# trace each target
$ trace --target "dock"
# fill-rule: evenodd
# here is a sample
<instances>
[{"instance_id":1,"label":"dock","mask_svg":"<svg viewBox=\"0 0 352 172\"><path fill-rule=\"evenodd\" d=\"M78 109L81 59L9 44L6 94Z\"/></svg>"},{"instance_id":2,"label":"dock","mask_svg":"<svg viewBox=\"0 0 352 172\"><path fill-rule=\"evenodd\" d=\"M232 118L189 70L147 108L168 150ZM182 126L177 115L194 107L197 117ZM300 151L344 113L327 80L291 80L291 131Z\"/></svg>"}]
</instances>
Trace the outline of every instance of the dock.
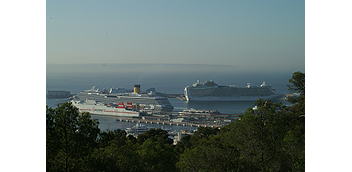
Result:
<instances>
[{"instance_id":1,"label":"dock","mask_svg":"<svg viewBox=\"0 0 352 172\"><path fill-rule=\"evenodd\" d=\"M45 96L48 98L68 98L72 96L72 94L70 94L70 91L60 90L52 90L47 92L49 93Z\"/></svg>"},{"instance_id":2,"label":"dock","mask_svg":"<svg viewBox=\"0 0 352 172\"><path fill-rule=\"evenodd\" d=\"M185 94L167 94L165 95L169 98L176 98L183 101L186 101L186 99L184 95Z\"/></svg>"},{"instance_id":3,"label":"dock","mask_svg":"<svg viewBox=\"0 0 352 172\"><path fill-rule=\"evenodd\" d=\"M123 119L116 119L117 121L124 122L130 122L147 123L154 124L171 125L182 126L199 127L210 127L214 128L214 127L218 128L221 126L217 125L201 124L200 124L184 122L180 122L162 121L152 120L140 119L127 118Z\"/></svg>"},{"instance_id":4,"label":"dock","mask_svg":"<svg viewBox=\"0 0 352 172\"><path fill-rule=\"evenodd\" d=\"M172 112L174 113L164 114L157 114L142 116L138 118L126 118L116 119L117 121L126 122L151 123L149 124L151 124L173 125L180 126L203 127L217 127L217 128L221 127L230 123L234 120L238 118L238 114L211 114L213 113L208 114L202 113L204 114L185 114L177 112Z\"/></svg>"}]
</instances>

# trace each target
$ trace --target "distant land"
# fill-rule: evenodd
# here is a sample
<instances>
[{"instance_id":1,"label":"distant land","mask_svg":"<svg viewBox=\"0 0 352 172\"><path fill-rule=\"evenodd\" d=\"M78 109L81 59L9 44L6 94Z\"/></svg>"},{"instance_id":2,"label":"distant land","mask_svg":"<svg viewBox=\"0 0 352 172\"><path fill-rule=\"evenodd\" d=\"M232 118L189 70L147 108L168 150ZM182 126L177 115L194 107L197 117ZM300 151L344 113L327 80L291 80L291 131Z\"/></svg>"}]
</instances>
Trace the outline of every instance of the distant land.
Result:
<instances>
[{"instance_id":1,"label":"distant land","mask_svg":"<svg viewBox=\"0 0 352 172\"><path fill-rule=\"evenodd\" d=\"M158 72L162 71L169 72L203 72L207 73L208 72L231 72L236 73L240 72L240 73L244 72L249 73L260 73L264 72L275 73L292 73L295 71L286 71L274 69L263 70L259 71L254 68L248 68L244 69L240 67L231 65L206 64L150 64L152 63L145 64L139 63L133 64L129 63L125 64L107 63L103 63L99 64L46 64L47 74L50 73L62 72L66 73L67 72L72 73L70 72L84 73L105 72L109 73L114 72L139 72L137 71L144 72L146 71L151 72ZM305 71L299 70L303 73Z\"/></svg>"}]
</instances>

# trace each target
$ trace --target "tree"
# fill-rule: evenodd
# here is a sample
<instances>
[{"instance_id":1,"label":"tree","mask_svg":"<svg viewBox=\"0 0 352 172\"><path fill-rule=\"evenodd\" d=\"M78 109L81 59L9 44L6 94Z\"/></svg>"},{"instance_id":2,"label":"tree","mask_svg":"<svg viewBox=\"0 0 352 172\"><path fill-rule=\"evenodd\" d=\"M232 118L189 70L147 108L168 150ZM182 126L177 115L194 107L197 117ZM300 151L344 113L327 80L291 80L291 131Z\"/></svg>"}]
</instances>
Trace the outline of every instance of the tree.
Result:
<instances>
[{"instance_id":1,"label":"tree","mask_svg":"<svg viewBox=\"0 0 352 172\"><path fill-rule=\"evenodd\" d=\"M288 86L288 90L290 90L294 92L299 92L297 93L305 94L305 74L299 71L292 73L292 78L288 80L290 81L288 82L292 83L286 86Z\"/></svg>"},{"instance_id":2,"label":"tree","mask_svg":"<svg viewBox=\"0 0 352 172\"><path fill-rule=\"evenodd\" d=\"M140 148L140 144L134 144L129 140L127 138L125 145L121 146L114 144L117 142L113 142L107 146L102 148L96 149L89 155L87 163L88 168L84 171L109 171L132 172L140 172L143 167L139 156L137 153Z\"/></svg>"},{"instance_id":3,"label":"tree","mask_svg":"<svg viewBox=\"0 0 352 172\"><path fill-rule=\"evenodd\" d=\"M186 135L181 138L181 139L174 148L175 153L179 156L180 154L185 153L183 152L187 149L191 149L192 148L192 144L190 140L192 136L190 135Z\"/></svg>"},{"instance_id":4,"label":"tree","mask_svg":"<svg viewBox=\"0 0 352 172\"><path fill-rule=\"evenodd\" d=\"M173 142L172 139L168 138L168 136L169 136L167 131L160 129L161 128L155 129L153 128L143 133L138 135L137 140L137 141L141 146L145 140L146 141L148 139L154 142L157 141L158 141L164 144L169 144L170 146Z\"/></svg>"},{"instance_id":5,"label":"tree","mask_svg":"<svg viewBox=\"0 0 352 172\"><path fill-rule=\"evenodd\" d=\"M223 142L222 136L218 135L209 135L208 138L203 140L205 142L202 142L193 149L186 149L184 153L181 156L179 161L175 166L181 171L206 171L212 172L235 171L239 170L238 162L239 158L239 152L236 147Z\"/></svg>"},{"instance_id":6,"label":"tree","mask_svg":"<svg viewBox=\"0 0 352 172\"><path fill-rule=\"evenodd\" d=\"M294 72L291 79L289 79L289 83L291 83L287 85L289 91L293 92L294 93L300 95L297 97L291 97L289 98L289 102L294 103L299 102L297 103L304 104L305 94L305 74L301 72L297 71L298 72Z\"/></svg>"},{"instance_id":7,"label":"tree","mask_svg":"<svg viewBox=\"0 0 352 172\"><path fill-rule=\"evenodd\" d=\"M98 127L98 122L91 119L89 113L85 113L79 114L78 110L69 103L67 102L60 106L55 109L49 108L47 105L46 110L46 127L47 135L46 140L47 152L47 171L82 171L83 166L84 162L84 158L90 154L93 151L97 144L97 137L100 130Z\"/></svg>"},{"instance_id":8,"label":"tree","mask_svg":"<svg viewBox=\"0 0 352 172\"><path fill-rule=\"evenodd\" d=\"M238 164L239 153L235 145L229 144L223 140L224 136L223 138L219 128L198 127L196 132L191 136L184 136L179 143L175 146L175 152L179 154L180 158L179 162L176 164L177 168L181 171L237 171L239 167Z\"/></svg>"},{"instance_id":9,"label":"tree","mask_svg":"<svg viewBox=\"0 0 352 172\"><path fill-rule=\"evenodd\" d=\"M177 158L175 153L174 153L172 145L168 144L169 143L164 143L161 141L153 141L153 139L146 139L148 140L144 141L137 151L138 156L139 160L142 165L142 168L140 168L140 171L144 171L149 172L153 171L157 172L166 171L176 171L176 169L175 165L178 159Z\"/></svg>"},{"instance_id":10,"label":"tree","mask_svg":"<svg viewBox=\"0 0 352 172\"><path fill-rule=\"evenodd\" d=\"M196 146L201 144L201 142L205 141L210 137L208 136L217 135L220 131L220 129L218 128L201 127L198 127L197 130L191 138L190 141L192 145L192 148L196 147Z\"/></svg>"},{"instance_id":11,"label":"tree","mask_svg":"<svg viewBox=\"0 0 352 172\"><path fill-rule=\"evenodd\" d=\"M175 165L177 161L177 157L173 150L172 143L174 142L169 137L167 131L160 129L151 129L137 136L137 141L138 145L140 145L137 151L138 157L142 166L141 171L176 171Z\"/></svg>"},{"instance_id":12,"label":"tree","mask_svg":"<svg viewBox=\"0 0 352 172\"><path fill-rule=\"evenodd\" d=\"M260 99L254 104L258 107L256 111L249 107L244 115L240 115L240 118L225 127L221 128L221 135L223 144L231 145L237 148L240 155L238 163L239 165L239 171L290 171L304 168L304 138L300 134L302 131L302 123L304 126L304 122L300 116L292 112L293 107L288 107L284 106L280 103L274 103L270 101L265 101Z\"/></svg>"},{"instance_id":13,"label":"tree","mask_svg":"<svg viewBox=\"0 0 352 172\"><path fill-rule=\"evenodd\" d=\"M290 121L292 128L286 133L286 137L284 138L283 143L284 152L287 157L288 161L287 161L290 168L296 171L304 171L305 167L305 158L304 160L305 152L305 74L300 72L294 72L292 78L288 81L292 84L288 86L289 90L299 93L299 96L288 100L292 103L297 103L293 107L289 108L289 112L288 113L292 116L292 120Z\"/></svg>"},{"instance_id":14,"label":"tree","mask_svg":"<svg viewBox=\"0 0 352 172\"><path fill-rule=\"evenodd\" d=\"M100 135L99 142L99 147L105 147L111 144L112 143L117 144L115 145L121 146L125 145L125 143L127 139L126 135L127 135L126 131L125 130L117 129L113 131L111 131L107 129L107 131L101 132L100 131L99 137Z\"/></svg>"}]
</instances>

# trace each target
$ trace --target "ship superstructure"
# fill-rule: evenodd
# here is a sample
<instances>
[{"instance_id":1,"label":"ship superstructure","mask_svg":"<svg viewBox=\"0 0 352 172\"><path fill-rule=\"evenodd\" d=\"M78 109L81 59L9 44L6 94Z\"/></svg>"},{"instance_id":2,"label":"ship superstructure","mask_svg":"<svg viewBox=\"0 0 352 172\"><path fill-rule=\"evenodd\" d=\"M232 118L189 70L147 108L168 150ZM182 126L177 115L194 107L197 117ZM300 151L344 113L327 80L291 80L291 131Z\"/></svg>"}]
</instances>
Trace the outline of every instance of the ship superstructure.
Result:
<instances>
[{"instance_id":1,"label":"ship superstructure","mask_svg":"<svg viewBox=\"0 0 352 172\"><path fill-rule=\"evenodd\" d=\"M142 124L138 123L135 126L129 127L125 129L125 130L127 134L127 136L130 135L134 136L138 136L138 135L143 133L151 129L154 129L154 127L148 127Z\"/></svg>"},{"instance_id":2,"label":"ship superstructure","mask_svg":"<svg viewBox=\"0 0 352 172\"><path fill-rule=\"evenodd\" d=\"M154 112L158 113L163 112L172 112L174 107L171 104L165 94L160 93L156 92L154 88L148 89L149 93L140 93L140 85L135 85L134 90L135 91L131 90L122 88L112 88L108 91L109 90L99 90L99 88L93 87L92 89L83 91L74 96L72 101L78 101L82 103L88 100L92 100L106 105L111 104L111 105L121 103L126 104L130 102L135 109L141 112Z\"/></svg>"},{"instance_id":3,"label":"ship superstructure","mask_svg":"<svg viewBox=\"0 0 352 172\"><path fill-rule=\"evenodd\" d=\"M254 101L260 98L267 99L278 99L281 95L274 94L274 90L272 87L265 84L265 80L260 86L253 86L248 82L246 87L237 87L234 85L225 86L221 86L210 80L205 81L207 82L201 83L198 81L191 86L184 87L184 94L187 101Z\"/></svg>"}]
</instances>

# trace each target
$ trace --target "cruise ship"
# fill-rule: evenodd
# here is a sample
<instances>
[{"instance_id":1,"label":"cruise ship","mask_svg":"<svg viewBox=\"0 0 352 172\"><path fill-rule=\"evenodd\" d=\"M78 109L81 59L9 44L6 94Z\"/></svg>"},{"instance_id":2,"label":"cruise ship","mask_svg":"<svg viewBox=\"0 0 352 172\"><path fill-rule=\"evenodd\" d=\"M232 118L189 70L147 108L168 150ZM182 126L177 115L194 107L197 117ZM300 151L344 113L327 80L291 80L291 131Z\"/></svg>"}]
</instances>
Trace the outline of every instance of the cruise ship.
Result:
<instances>
[{"instance_id":1,"label":"cruise ship","mask_svg":"<svg viewBox=\"0 0 352 172\"><path fill-rule=\"evenodd\" d=\"M109 90L100 90L94 86L92 89L83 91L72 97L72 102L78 104L86 104L87 100L91 100L106 105L110 104L111 105L117 105L120 103L126 104L131 102L133 107L140 112L148 112L155 113L168 112L172 112L174 108L169 101L165 94L158 92L153 88L148 89L145 94L140 92L140 84L134 85L134 90L130 90L122 88L112 88Z\"/></svg>"},{"instance_id":2,"label":"cruise ship","mask_svg":"<svg viewBox=\"0 0 352 172\"><path fill-rule=\"evenodd\" d=\"M253 86L248 82L246 87L238 87L234 85L225 86L221 86L210 80L205 81L207 82L201 83L198 81L191 86L184 87L184 94L187 101L253 101L257 100L261 98L265 100L273 100L281 98L283 96L274 93L274 89L272 87L265 84L265 80L260 86Z\"/></svg>"},{"instance_id":3,"label":"cruise ship","mask_svg":"<svg viewBox=\"0 0 352 172\"><path fill-rule=\"evenodd\" d=\"M140 116L140 112L136 111L133 107L131 102L127 103L126 107L123 103L116 104L118 105L112 104L106 104L93 100L87 100L83 102L79 101L73 101L72 99L72 105L76 107L79 111L80 113L84 112L88 112L94 114L101 115L105 115L123 117L138 117Z\"/></svg>"}]
</instances>

